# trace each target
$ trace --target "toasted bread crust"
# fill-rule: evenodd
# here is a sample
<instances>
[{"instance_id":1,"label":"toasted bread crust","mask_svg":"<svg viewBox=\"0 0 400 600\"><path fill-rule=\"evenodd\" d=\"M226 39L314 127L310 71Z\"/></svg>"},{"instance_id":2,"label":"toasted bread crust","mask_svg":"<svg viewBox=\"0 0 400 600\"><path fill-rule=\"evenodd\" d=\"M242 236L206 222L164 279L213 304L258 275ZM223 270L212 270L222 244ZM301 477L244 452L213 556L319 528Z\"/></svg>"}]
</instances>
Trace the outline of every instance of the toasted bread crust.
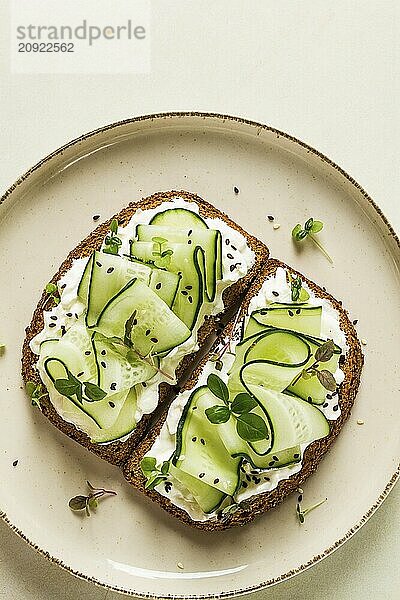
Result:
<instances>
[{"instance_id":1,"label":"toasted bread crust","mask_svg":"<svg viewBox=\"0 0 400 600\"><path fill-rule=\"evenodd\" d=\"M139 209L145 210L157 207L163 202L178 197L197 204L201 217L222 218L231 227L243 235L256 256L255 263L245 277L224 290L222 297L227 310L249 286L268 258L268 248L260 241L246 232L225 214L195 194L184 191L157 192L138 202L132 203L114 216L122 227L127 225L134 213ZM101 458L113 464L120 465L128 458L143 436L150 416L144 415L133 433L125 442L118 441L107 444L93 444L87 435L62 419L51 404L49 397L45 396L40 402L42 412L58 429ZM30 324L27 328L22 351L22 375L24 382L31 381L40 384L40 378L35 366L38 358L30 349L30 340L44 328L43 310L55 306L44 291L35 310ZM112 222L112 218L100 225L70 252L50 282L55 283L71 268L74 259L87 257L95 250L99 250ZM208 317L198 331L198 340L200 345L211 331L215 329L219 317ZM159 386L159 404L163 402L169 403L175 394L172 388L164 383ZM189 367L194 355L187 355L177 367L177 378Z\"/></svg>"},{"instance_id":2,"label":"toasted bread crust","mask_svg":"<svg viewBox=\"0 0 400 600\"><path fill-rule=\"evenodd\" d=\"M350 414L359 385L363 359L360 343L353 325L341 303L335 299L327 292L295 270L276 259L269 259L267 264L253 283L241 307L240 316L245 315L252 297L257 294L266 278L274 273L280 266L301 277L318 297L328 299L339 314L340 326L346 337L348 348L344 363L340 365L345 377L339 389L338 400L341 411L340 417L335 421L330 421L330 432L328 436L309 445L305 451L301 470L287 479L281 481L274 490L259 494L246 501L246 510L235 512L228 522L214 521L198 522L192 520L186 511L177 507L166 498L155 491L144 490L145 480L140 468L140 460L149 451L160 432L166 418L166 413L123 466L125 478L136 488L141 491L153 501L158 503L163 509L184 523L201 530L212 531L224 530L236 526L242 526L281 503L289 494L293 492L316 470L318 465L337 437ZM193 389L208 358L206 358L193 373L184 389ZM224 331L228 336L232 328L231 322Z\"/></svg>"}]
</instances>

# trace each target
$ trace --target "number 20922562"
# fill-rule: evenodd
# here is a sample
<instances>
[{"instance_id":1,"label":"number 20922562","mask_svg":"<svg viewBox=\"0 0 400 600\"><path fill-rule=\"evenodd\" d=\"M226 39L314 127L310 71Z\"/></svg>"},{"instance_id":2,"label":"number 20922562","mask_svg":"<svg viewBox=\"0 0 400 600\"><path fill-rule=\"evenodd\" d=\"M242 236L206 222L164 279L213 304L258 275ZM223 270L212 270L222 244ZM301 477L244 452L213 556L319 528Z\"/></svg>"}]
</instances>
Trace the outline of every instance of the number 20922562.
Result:
<instances>
[{"instance_id":1,"label":"number 20922562","mask_svg":"<svg viewBox=\"0 0 400 600\"><path fill-rule=\"evenodd\" d=\"M60 52L65 53L70 53L75 51L74 43L70 42L69 43L49 42L32 42L34 43L26 42L19 42L18 45L18 52L27 53L33 52L34 53L40 53L44 52L51 53L56 53Z\"/></svg>"}]
</instances>

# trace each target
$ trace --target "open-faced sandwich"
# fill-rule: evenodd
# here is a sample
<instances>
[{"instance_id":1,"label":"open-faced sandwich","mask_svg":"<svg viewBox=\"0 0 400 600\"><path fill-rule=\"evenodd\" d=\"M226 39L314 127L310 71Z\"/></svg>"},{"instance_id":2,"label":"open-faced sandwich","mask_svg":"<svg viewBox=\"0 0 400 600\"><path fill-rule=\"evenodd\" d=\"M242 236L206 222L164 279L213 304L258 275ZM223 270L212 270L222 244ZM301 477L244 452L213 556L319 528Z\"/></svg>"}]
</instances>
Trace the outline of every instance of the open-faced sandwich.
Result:
<instances>
[{"instance_id":1,"label":"open-faced sandwich","mask_svg":"<svg viewBox=\"0 0 400 600\"><path fill-rule=\"evenodd\" d=\"M181 521L201 529L214 530L244 524L281 501L311 474L340 431L351 409L358 387L363 360L355 330L341 304L321 288L279 261L268 258L267 247L209 204L187 192L160 193L127 208L92 233L68 257L52 281L57 293L43 295L29 326L23 350L23 378L46 388L40 402L43 413L62 431L108 461L120 465L128 481ZM216 337L212 353L205 351ZM199 348L200 361L193 356Z\"/></svg>"}]
</instances>

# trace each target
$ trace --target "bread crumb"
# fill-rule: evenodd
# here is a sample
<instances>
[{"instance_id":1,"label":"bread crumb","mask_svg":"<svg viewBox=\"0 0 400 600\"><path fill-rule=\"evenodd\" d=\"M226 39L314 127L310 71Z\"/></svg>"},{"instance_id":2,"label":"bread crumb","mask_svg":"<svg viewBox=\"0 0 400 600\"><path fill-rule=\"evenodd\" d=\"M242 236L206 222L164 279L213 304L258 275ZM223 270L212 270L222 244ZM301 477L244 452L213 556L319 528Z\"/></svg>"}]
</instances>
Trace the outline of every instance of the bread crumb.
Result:
<instances>
[{"instance_id":1,"label":"bread crumb","mask_svg":"<svg viewBox=\"0 0 400 600\"><path fill-rule=\"evenodd\" d=\"M364 423L365 422L361 419L358 419L357 422L358 425L363 425Z\"/></svg>"},{"instance_id":2,"label":"bread crumb","mask_svg":"<svg viewBox=\"0 0 400 600\"><path fill-rule=\"evenodd\" d=\"M184 565L180 562L178 562L177 565L178 568L182 570L184 569Z\"/></svg>"},{"instance_id":3,"label":"bread crumb","mask_svg":"<svg viewBox=\"0 0 400 600\"><path fill-rule=\"evenodd\" d=\"M361 344L363 345L367 345L367 340L364 338L361 339Z\"/></svg>"},{"instance_id":4,"label":"bread crumb","mask_svg":"<svg viewBox=\"0 0 400 600\"><path fill-rule=\"evenodd\" d=\"M273 225L273 229L276 230L280 228L282 226L278 223L276 223Z\"/></svg>"}]
</instances>

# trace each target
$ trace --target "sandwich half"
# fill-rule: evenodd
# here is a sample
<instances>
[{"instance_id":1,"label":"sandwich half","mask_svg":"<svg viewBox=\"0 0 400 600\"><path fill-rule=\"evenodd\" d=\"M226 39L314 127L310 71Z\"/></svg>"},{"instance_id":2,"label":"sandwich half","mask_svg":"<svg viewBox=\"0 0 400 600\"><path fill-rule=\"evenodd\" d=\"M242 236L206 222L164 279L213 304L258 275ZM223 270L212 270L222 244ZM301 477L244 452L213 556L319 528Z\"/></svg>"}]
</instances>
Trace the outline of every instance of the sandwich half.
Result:
<instances>
[{"instance_id":1,"label":"sandwich half","mask_svg":"<svg viewBox=\"0 0 400 600\"><path fill-rule=\"evenodd\" d=\"M313 282L278 260L270 259L257 276L241 306L237 318L226 327L222 341L194 372L168 410L123 466L126 479L163 509L184 523L202 530L220 530L245 524L277 505L311 475L340 432L350 413L359 384L363 358L356 332L342 304Z\"/></svg>"},{"instance_id":2,"label":"sandwich half","mask_svg":"<svg viewBox=\"0 0 400 600\"><path fill-rule=\"evenodd\" d=\"M194 355L209 333L220 326L220 321L246 291L268 258L268 249L263 243L247 233L223 213L196 195L182 191L159 192L139 202L132 203L113 218L99 226L70 253L54 276L35 309L23 346L22 369L23 380L42 389L40 407L44 415L61 431L110 463L120 465L127 460L143 435L150 415L160 403L169 401L176 392L174 387L184 371L190 367Z\"/></svg>"}]
</instances>

